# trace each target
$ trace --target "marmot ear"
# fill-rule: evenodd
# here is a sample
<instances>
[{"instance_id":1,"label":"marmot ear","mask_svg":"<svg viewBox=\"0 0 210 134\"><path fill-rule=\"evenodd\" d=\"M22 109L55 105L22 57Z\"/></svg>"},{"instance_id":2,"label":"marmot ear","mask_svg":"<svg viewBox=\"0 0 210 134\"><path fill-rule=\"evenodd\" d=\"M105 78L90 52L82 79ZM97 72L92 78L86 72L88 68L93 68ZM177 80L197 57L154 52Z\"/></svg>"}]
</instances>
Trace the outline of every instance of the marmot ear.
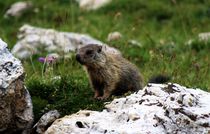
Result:
<instances>
[{"instance_id":1,"label":"marmot ear","mask_svg":"<svg viewBox=\"0 0 210 134\"><path fill-rule=\"evenodd\" d=\"M102 50L102 46L100 46L102 45L98 46L98 52L99 54Z\"/></svg>"},{"instance_id":2,"label":"marmot ear","mask_svg":"<svg viewBox=\"0 0 210 134\"><path fill-rule=\"evenodd\" d=\"M76 47L75 50L75 52L78 52L78 47Z\"/></svg>"}]
</instances>

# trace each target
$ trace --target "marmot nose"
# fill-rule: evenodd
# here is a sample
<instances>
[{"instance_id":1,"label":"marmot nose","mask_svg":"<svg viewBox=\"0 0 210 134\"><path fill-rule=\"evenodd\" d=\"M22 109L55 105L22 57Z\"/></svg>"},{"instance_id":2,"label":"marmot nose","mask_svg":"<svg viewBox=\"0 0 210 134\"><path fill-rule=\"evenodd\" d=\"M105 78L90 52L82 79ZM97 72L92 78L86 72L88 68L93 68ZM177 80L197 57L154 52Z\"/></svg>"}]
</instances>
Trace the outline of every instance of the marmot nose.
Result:
<instances>
[{"instance_id":1,"label":"marmot nose","mask_svg":"<svg viewBox=\"0 0 210 134\"><path fill-rule=\"evenodd\" d=\"M76 54L76 60L80 62L81 58L79 54Z\"/></svg>"},{"instance_id":2,"label":"marmot nose","mask_svg":"<svg viewBox=\"0 0 210 134\"><path fill-rule=\"evenodd\" d=\"M80 59L80 55L78 54L76 54L76 60L79 61Z\"/></svg>"}]
</instances>

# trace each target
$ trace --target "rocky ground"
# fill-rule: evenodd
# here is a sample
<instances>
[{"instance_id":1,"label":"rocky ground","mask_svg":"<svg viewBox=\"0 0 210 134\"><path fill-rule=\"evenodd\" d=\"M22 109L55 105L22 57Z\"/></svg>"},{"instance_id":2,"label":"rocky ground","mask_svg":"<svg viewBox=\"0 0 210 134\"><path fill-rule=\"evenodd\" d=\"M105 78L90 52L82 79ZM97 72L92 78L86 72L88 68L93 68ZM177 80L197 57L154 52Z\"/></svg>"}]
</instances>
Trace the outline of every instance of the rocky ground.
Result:
<instances>
[{"instance_id":1,"label":"rocky ground","mask_svg":"<svg viewBox=\"0 0 210 134\"><path fill-rule=\"evenodd\" d=\"M129 134L135 134L139 133L144 134L159 134L163 133L186 134L207 134L210 130L210 102L210 93L205 92L199 89L186 88L177 84L167 83L169 84L149 84L142 90L138 92L123 98L115 99L111 103L106 104L105 109L101 112L96 111L82 110L74 114L56 120L46 132L46 134L69 133L76 133L85 134L89 133L100 134L120 134L124 133Z\"/></svg>"}]
</instances>

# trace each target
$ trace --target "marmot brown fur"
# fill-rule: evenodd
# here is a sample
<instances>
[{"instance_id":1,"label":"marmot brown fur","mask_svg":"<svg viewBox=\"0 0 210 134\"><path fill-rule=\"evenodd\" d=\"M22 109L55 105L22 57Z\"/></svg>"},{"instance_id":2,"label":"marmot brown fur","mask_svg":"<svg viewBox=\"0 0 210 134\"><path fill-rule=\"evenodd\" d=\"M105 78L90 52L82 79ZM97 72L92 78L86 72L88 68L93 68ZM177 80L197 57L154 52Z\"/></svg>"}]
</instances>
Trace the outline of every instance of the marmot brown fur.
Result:
<instances>
[{"instance_id":1,"label":"marmot brown fur","mask_svg":"<svg viewBox=\"0 0 210 134\"><path fill-rule=\"evenodd\" d=\"M76 55L76 60L80 63L85 66L89 75L89 78L93 88L95 92L94 98L101 99L106 99L112 95L112 94L119 95L124 93L128 91L137 91L143 87L143 79L136 66L131 63L120 55L115 53L104 50L101 45L93 44L89 44L78 49Z\"/></svg>"}]
</instances>

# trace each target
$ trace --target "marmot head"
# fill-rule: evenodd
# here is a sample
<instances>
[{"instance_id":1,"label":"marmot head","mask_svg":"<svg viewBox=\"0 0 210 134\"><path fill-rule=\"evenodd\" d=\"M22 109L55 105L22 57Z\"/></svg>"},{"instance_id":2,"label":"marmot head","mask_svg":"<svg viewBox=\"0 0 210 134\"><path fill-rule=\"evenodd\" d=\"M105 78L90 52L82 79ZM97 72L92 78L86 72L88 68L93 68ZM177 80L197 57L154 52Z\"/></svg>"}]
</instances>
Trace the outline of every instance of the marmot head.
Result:
<instances>
[{"instance_id":1,"label":"marmot head","mask_svg":"<svg viewBox=\"0 0 210 134\"><path fill-rule=\"evenodd\" d=\"M95 66L100 64L104 62L104 58L105 59L103 55L105 54L102 51L102 47L101 45L93 44L89 44L87 45L86 45L78 49L76 53L76 59L80 64L88 66Z\"/></svg>"}]
</instances>

